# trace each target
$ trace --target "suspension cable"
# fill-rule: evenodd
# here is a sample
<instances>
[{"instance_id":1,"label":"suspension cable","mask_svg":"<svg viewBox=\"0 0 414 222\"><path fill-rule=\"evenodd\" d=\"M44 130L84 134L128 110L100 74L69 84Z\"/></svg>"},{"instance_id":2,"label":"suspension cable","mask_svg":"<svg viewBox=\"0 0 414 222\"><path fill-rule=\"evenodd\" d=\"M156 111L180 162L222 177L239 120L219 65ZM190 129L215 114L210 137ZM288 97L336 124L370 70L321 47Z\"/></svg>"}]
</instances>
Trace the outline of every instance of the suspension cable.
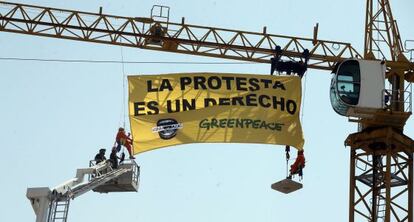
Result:
<instances>
[{"instance_id":1,"label":"suspension cable","mask_svg":"<svg viewBox=\"0 0 414 222\"><path fill-rule=\"evenodd\" d=\"M73 63L96 63L103 64L101 63L112 64L166 64L189 65L218 65L216 64L223 65L260 65L264 63L248 62L196 62L174 61L130 61L108 60L99 60L77 59L60 59L44 58L46 59L39 58L35 58L13 57L0 57L0 60L11 61L23 61L46 62L50 62Z\"/></svg>"}]
</instances>

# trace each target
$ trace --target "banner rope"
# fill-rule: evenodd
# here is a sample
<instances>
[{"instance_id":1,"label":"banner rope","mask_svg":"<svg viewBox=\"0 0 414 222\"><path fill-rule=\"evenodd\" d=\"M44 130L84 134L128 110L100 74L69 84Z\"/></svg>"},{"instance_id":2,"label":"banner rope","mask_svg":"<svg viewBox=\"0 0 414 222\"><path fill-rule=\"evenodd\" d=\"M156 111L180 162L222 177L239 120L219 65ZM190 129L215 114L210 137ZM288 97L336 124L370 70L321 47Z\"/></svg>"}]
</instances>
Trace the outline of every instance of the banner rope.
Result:
<instances>
[{"instance_id":1,"label":"banner rope","mask_svg":"<svg viewBox=\"0 0 414 222\"><path fill-rule=\"evenodd\" d=\"M305 106L306 90L307 80L307 76L305 73L304 78L303 94L303 95L302 99L303 97L302 103L301 114L300 121L303 126L304 110Z\"/></svg>"}]
</instances>

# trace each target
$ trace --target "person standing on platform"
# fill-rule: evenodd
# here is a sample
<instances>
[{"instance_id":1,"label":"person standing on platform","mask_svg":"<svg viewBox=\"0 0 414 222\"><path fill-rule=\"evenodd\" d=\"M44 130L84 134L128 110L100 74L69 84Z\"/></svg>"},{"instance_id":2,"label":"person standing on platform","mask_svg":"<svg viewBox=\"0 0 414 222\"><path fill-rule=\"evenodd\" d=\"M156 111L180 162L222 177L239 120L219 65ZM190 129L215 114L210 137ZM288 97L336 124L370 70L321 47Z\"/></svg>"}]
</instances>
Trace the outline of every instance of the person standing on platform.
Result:
<instances>
[{"instance_id":1,"label":"person standing on platform","mask_svg":"<svg viewBox=\"0 0 414 222\"><path fill-rule=\"evenodd\" d=\"M96 161L96 165L97 164L106 160L105 154L106 150L107 149L102 149L104 148L100 149L98 154L96 154L94 160Z\"/></svg>"},{"instance_id":2,"label":"person standing on platform","mask_svg":"<svg viewBox=\"0 0 414 222\"><path fill-rule=\"evenodd\" d=\"M112 166L113 169L117 169L119 164L118 161L119 157L117 155L117 151L116 147L113 147L110 155L109 161L111 162Z\"/></svg>"}]
</instances>

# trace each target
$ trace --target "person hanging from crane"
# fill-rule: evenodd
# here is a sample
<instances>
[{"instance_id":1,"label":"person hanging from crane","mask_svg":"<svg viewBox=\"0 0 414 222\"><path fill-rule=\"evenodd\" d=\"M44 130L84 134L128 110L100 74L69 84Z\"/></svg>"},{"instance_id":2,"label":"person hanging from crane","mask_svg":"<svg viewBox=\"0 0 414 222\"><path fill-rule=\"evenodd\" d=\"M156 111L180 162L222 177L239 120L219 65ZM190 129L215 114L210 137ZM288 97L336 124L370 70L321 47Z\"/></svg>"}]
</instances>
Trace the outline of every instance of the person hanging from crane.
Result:
<instances>
[{"instance_id":1,"label":"person hanging from crane","mask_svg":"<svg viewBox=\"0 0 414 222\"><path fill-rule=\"evenodd\" d=\"M296 174L298 174L301 179L303 176L303 169L305 166L305 161L304 152L303 150L299 150L297 153L297 157L295 161L290 167L289 174L288 178L290 179ZM290 156L289 152L290 150L290 146L287 145L286 148L286 158L288 162Z\"/></svg>"},{"instance_id":2,"label":"person hanging from crane","mask_svg":"<svg viewBox=\"0 0 414 222\"><path fill-rule=\"evenodd\" d=\"M129 132L127 136L125 133L125 129L122 127L120 127L116 136L116 149L118 152L120 151L122 146L126 147L127 151L128 150L130 160L131 159L135 159L132 152L133 151L132 148L133 141L130 137L130 133Z\"/></svg>"}]
</instances>

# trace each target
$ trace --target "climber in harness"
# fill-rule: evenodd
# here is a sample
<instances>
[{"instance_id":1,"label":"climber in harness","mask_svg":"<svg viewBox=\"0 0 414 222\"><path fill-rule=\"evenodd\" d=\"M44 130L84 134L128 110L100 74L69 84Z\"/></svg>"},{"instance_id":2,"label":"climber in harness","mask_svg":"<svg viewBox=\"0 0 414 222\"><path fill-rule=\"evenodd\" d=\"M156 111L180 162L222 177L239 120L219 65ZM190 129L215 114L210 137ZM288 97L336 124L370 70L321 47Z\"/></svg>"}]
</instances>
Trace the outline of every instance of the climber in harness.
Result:
<instances>
[{"instance_id":1,"label":"climber in harness","mask_svg":"<svg viewBox=\"0 0 414 222\"><path fill-rule=\"evenodd\" d=\"M310 57L310 53L308 49L306 49L302 52L301 57L302 57L300 61L284 61L281 59L283 55L284 52L280 46L276 46L275 49L275 53L273 58L271 58L271 69L270 73L272 76L275 71L276 71L280 73L286 73L286 75L293 75L295 74L302 78L307 70L308 66L308 62Z\"/></svg>"},{"instance_id":2,"label":"climber in harness","mask_svg":"<svg viewBox=\"0 0 414 222\"><path fill-rule=\"evenodd\" d=\"M303 169L305 166L305 161L304 152L303 150L299 150L297 153L297 157L295 161L290 167L288 179L290 179L297 173L302 180L303 174ZM290 146L288 145L286 145L286 157L287 161L289 160L290 156L289 151L290 153Z\"/></svg>"},{"instance_id":3,"label":"climber in harness","mask_svg":"<svg viewBox=\"0 0 414 222\"><path fill-rule=\"evenodd\" d=\"M124 128L120 127L116 136L116 150L119 152L121 150L121 146L123 146L127 148L129 154L129 158L131 159L135 159L132 152L133 152L132 147L133 141L130 137L130 134L126 135L125 132Z\"/></svg>"}]
</instances>

